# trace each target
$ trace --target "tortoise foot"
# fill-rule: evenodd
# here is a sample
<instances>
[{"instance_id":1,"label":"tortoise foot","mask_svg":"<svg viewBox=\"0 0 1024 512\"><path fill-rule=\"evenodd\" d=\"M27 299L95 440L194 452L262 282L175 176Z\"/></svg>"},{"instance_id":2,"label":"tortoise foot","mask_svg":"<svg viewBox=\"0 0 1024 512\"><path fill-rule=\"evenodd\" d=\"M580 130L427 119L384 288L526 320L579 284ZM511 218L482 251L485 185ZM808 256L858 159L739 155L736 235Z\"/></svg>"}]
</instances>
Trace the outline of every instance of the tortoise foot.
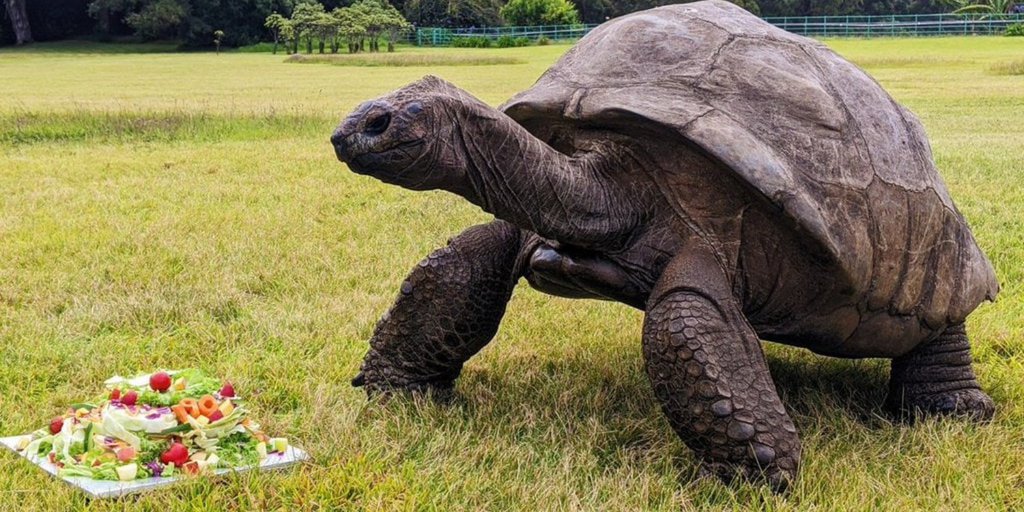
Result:
<instances>
[{"instance_id":1,"label":"tortoise foot","mask_svg":"<svg viewBox=\"0 0 1024 512\"><path fill-rule=\"evenodd\" d=\"M732 484L739 480L744 480L756 484L766 485L774 492L780 494L786 493L797 479L797 470L795 464L788 469L783 468L776 464L771 464L766 467L762 467L755 465L747 465L716 461L706 461L701 463L700 471L702 476L708 477L712 476L727 484Z\"/></svg>"},{"instance_id":2,"label":"tortoise foot","mask_svg":"<svg viewBox=\"0 0 1024 512\"><path fill-rule=\"evenodd\" d=\"M962 417L985 423L993 417L995 408L992 399L981 390L971 366L970 346L963 323L948 328L934 340L893 361L888 395L886 402L888 409L904 420L913 421L917 416L932 415Z\"/></svg>"},{"instance_id":3,"label":"tortoise foot","mask_svg":"<svg viewBox=\"0 0 1024 512\"><path fill-rule=\"evenodd\" d=\"M909 400L891 396L887 401L889 409L901 418L907 420L912 420L918 417L927 415L957 417L964 418L980 422L989 422L994 415L995 408L993 400L981 390L976 388L970 388L935 394L929 394L912 396Z\"/></svg>"}]
</instances>

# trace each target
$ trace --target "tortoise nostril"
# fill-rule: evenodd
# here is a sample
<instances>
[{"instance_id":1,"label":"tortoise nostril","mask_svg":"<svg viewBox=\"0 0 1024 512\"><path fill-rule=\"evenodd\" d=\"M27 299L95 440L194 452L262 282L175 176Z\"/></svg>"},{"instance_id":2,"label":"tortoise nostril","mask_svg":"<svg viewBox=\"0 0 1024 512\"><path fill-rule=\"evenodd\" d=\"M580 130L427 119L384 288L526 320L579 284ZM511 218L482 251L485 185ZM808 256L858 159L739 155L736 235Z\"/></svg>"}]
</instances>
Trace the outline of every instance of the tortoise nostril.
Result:
<instances>
[{"instance_id":1,"label":"tortoise nostril","mask_svg":"<svg viewBox=\"0 0 1024 512\"><path fill-rule=\"evenodd\" d=\"M390 125L391 117L390 113L383 113L372 116L366 123L363 132L369 135L378 135L384 132L388 127Z\"/></svg>"}]
</instances>

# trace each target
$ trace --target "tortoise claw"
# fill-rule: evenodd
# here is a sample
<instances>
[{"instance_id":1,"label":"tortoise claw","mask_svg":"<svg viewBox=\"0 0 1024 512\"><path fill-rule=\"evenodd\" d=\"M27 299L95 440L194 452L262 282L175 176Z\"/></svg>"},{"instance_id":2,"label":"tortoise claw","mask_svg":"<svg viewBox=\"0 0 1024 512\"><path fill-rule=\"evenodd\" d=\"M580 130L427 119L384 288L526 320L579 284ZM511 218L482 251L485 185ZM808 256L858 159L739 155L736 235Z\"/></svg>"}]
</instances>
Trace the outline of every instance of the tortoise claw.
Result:
<instances>
[{"instance_id":1,"label":"tortoise claw","mask_svg":"<svg viewBox=\"0 0 1024 512\"><path fill-rule=\"evenodd\" d=\"M366 377L364 372L360 371L351 381L351 385L354 387L361 387L365 385L366 381Z\"/></svg>"}]
</instances>

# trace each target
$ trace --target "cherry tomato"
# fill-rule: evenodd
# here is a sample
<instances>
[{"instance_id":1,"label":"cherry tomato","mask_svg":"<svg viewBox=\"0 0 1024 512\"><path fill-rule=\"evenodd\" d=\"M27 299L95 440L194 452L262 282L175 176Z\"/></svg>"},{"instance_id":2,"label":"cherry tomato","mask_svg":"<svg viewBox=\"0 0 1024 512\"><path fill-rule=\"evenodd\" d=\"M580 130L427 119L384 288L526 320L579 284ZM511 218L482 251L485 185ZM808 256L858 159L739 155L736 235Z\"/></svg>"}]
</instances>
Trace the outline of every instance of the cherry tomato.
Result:
<instances>
[{"instance_id":1,"label":"cherry tomato","mask_svg":"<svg viewBox=\"0 0 1024 512\"><path fill-rule=\"evenodd\" d=\"M51 434L55 434L59 433L62 429L63 425L63 421L64 421L62 417L55 417L51 422L49 426L49 431L50 429Z\"/></svg>"},{"instance_id":2,"label":"cherry tomato","mask_svg":"<svg viewBox=\"0 0 1024 512\"><path fill-rule=\"evenodd\" d=\"M121 390L117 388L116 388L111 391L109 398L111 400L119 400L121 397Z\"/></svg>"}]
</instances>

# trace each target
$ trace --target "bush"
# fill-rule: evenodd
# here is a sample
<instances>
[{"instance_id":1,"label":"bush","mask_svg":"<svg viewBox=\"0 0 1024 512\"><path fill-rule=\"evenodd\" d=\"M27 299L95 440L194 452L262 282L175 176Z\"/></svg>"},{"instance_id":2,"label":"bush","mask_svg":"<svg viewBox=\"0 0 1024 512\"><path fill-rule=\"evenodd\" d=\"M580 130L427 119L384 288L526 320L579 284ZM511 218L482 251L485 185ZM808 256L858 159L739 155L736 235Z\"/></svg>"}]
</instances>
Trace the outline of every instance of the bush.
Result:
<instances>
[{"instance_id":1,"label":"bush","mask_svg":"<svg viewBox=\"0 0 1024 512\"><path fill-rule=\"evenodd\" d=\"M1004 35L1009 36L1024 36L1024 23L1019 23L1008 26L1004 34Z\"/></svg>"},{"instance_id":2,"label":"bush","mask_svg":"<svg viewBox=\"0 0 1024 512\"><path fill-rule=\"evenodd\" d=\"M522 26L551 25L569 25L579 23L579 14L574 4L568 0L510 0L500 11L501 16L508 24Z\"/></svg>"},{"instance_id":3,"label":"bush","mask_svg":"<svg viewBox=\"0 0 1024 512\"><path fill-rule=\"evenodd\" d=\"M530 43L529 39L524 37L520 37L516 38L510 35L503 35L497 39L496 46L500 48L519 47L528 46Z\"/></svg>"},{"instance_id":4,"label":"bush","mask_svg":"<svg viewBox=\"0 0 1024 512\"><path fill-rule=\"evenodd\" d=\"M540 36L537 40L537 42L536 42L538 46L546 46L551 44L552 43L551 39L546 36Z\"/></svg>"},{"instance_id":5,"label":"bush","mask_svg":"<svg viewBox=\"0 0 1024 512\"><path fill-rule=\"evenodd\" d=\"M492 46L492 41L488 38L480 36L473 36L469 37L457 37L452 39L451 46L461 48L488 48Z\"/></svg>"}]
</instances>

